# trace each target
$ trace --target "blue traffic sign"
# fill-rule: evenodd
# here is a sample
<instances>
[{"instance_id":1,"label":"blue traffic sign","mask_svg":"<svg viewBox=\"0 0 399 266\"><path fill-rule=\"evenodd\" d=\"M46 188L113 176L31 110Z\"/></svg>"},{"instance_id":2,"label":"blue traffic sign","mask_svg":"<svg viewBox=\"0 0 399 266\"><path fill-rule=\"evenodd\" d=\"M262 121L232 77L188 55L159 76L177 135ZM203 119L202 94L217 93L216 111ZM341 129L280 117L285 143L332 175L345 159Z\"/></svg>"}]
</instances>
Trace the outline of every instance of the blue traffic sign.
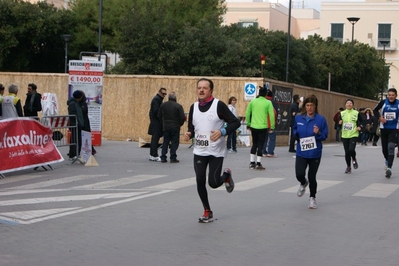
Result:
<instances>
[{"instance_id":1,"label":"blue traffic sign","mask_svg":"<svg viewBox=\"0 0 399 266\"><path fill-rule=\"evenodd\" d=\"M250 95L255 94L256 90L256 88L254 84L251 83L247 83L249 84L246 84L244 89L246 94Z\"/></svg>"}]
</instances>

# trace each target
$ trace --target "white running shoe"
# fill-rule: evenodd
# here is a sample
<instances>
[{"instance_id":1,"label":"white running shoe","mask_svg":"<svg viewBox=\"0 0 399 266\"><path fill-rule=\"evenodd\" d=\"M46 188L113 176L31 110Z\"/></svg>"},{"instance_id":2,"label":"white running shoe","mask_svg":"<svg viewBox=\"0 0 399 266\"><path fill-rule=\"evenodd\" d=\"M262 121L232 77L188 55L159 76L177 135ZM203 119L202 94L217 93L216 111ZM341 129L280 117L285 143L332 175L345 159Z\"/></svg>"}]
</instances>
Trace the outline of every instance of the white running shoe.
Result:
<instances>
[{"instance_id":1,"label":"white running shoe","mask_svg":"<svg viewBox=\"0 0 399 266\"><path fill-rule=\"evenodd\" d=\"M311 209L316 209L317 207L316 199L314 197L310 197L309 201L309 205L308 208Z\"/></svg>"},{"instance_id":2,"label":"white running shoe","mask_svg":"<svg viewBox=\"0 0 399 266\"><path fill-rule=\"evenodd\" d=\"M305 185L300 184L300 185L297 192L297 196L299 197L303 196L304 192L305 194L306 188L307 187L309 183L307 179Z\"/></svg>"},{"instance_id":3,"label":"white running shoe","mask_svg":"<svg viewBox=\"0 0 399 266\"><path fill-rule=\"evenodd\" d=\"M388 160L385 160L384 166L384 170L387 170L388 168Z\"/></svg>"}]
</instances>

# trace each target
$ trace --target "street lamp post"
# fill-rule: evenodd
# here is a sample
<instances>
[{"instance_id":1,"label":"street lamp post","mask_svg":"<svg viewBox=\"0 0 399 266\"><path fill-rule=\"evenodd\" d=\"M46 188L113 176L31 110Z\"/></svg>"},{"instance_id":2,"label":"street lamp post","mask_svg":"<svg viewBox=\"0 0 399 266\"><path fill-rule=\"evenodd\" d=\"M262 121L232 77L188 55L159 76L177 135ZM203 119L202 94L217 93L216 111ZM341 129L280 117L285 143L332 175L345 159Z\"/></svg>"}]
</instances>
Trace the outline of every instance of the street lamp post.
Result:
<instances>
[{"instance_id":1,"label":"street lamp post","mask_svg":"<svg viewBox=\"0 0 399 266\"><path fill-rule=\"evenodd\" d=\"M291 17L291 8L292 0L289 0L289 6L288 23L288 28L287 41L287 45L286 62L286 80L284 81L288 82L289 76L289 63L290 45L290 35Z\"/></svg>"},{"instance_id":2,"label":"street lamp post","mask_svg":"<svg viewBox=\"0 0 399 266\"><path fill-rule=\"evenodd\" d=\"M103 4L103 0L100 0L99 7L99 24L98 41L98 61L101 61L101 45L102 29L102 14Z\"/></svg>"},{"instance_id":3,"label":"street lamp post","mask_svg":"<svg viewBox=\"0 0 399 266\"><path fill-rule=\"evenodd\" d=\"M264 78L264 67L266 59L265 55L262 54L261 57L261 77Z\"/></svg>"},{"instance_id":4,"label":"street lamp post","mask_svg":"<svg viewBox=\"0 0 399 266\"><path fill-rule=\"evenodd\" d=\"M380 43L383 47L383 57L385 63L385 47L391 42L387 40L381 40L379 41ZM381 100L383 99L383 95L384 85L386 84L384 84L381 89Z\"/></svg>"},{"instance_id":5,"label":"street lamp post","mask_svg":"<svg viewBox=\"0 0 399 266\"><path fill-rule=\"evenodd\" d=\"M347 19L352 25L352 37L351 48L351 52L353 53L354 37L354 26L360 18L356 17L348 17Z\"/></svg>"},{"instance_id":6,"label":"street lamp post","mask_svg":"<svg viewBox=\"0 0 399 266\"><path fill-rule=\"evenodd\" d=\"M68 34L64 34L60 36L64 39L65 43L65 73L67 73L68 57L68 43L70 40L72 36L73 35Z\"/></svg>"}]
</instances>

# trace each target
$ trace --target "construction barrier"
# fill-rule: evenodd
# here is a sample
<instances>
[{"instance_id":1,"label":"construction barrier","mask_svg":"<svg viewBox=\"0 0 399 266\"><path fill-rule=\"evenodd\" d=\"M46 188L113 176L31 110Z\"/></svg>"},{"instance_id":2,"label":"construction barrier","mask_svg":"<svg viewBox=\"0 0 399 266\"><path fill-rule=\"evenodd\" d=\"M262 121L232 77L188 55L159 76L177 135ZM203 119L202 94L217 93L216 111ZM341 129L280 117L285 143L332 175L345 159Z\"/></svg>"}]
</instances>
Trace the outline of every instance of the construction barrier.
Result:
<instances>
[{"instance_id":1,"label":"construction barrier","mask_svg":"<svg viewBox=\"0 0 399 266\"><path fill-rule=\"evenodd\" d=\"M72 164L78 160L82 163L85 163L79 159L79 152L78 141L80 132L79 132L77 124L77 119L75 115L65 115L63 116L46 116L42 117L41 122L44 125L51 128L53 133L52 139L57 147L69 146L73 146L77 149L75 154L78 155L72 159Z\"/></svg>"}]
</instances>

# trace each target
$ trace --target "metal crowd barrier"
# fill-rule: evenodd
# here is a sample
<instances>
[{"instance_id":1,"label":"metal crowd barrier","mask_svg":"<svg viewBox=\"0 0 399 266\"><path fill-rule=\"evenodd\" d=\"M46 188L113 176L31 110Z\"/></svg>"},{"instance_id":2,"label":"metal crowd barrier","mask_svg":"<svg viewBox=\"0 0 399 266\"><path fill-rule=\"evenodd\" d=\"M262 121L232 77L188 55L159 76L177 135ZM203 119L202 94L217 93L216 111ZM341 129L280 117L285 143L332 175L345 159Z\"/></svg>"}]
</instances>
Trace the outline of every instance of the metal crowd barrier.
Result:
<instances>
[{"instance_id":1,"label":"metal crowd barrier","mask_svg":"<svg viewBox=\"0 0 399 266\"><path fill-rule=\"evenodd\" d=\"M79 158L78 143L79 131L78 133L77 119L75 115L65 115L63 116L46 116L42 117L41 122L42 124L51 128L53 132L53 138L52 136L54 142L57 147L70 146L75 146L76 150L76 157L73 157L72 164L78 160L82 163ZM71 121L75 122L75 125L71 125ZM51 166L47 165L51 168L52 170Z\"/></svg>"}]
</instances>

